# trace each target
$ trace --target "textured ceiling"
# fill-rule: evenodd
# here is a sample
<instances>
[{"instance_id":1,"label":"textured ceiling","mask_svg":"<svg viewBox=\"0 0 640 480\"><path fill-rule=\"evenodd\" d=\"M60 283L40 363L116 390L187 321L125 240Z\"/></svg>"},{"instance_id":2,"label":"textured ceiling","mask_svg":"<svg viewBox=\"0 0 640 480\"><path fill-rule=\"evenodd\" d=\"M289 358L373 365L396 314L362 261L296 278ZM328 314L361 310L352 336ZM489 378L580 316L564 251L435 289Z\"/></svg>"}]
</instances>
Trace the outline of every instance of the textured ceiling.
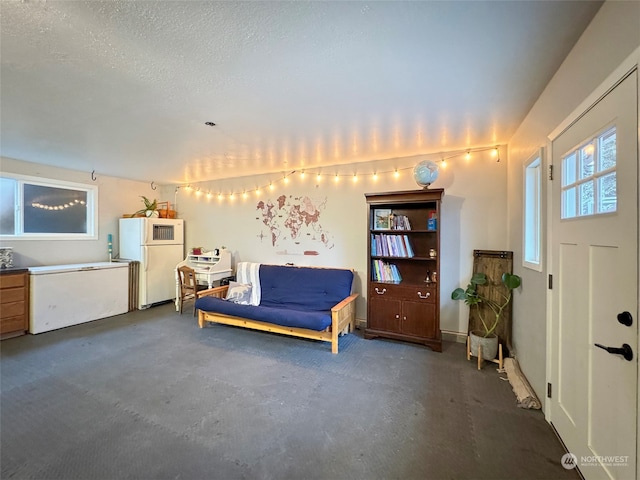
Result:
<instances>
[{"instance_id":1,"label":"textured ceiling","mask_svg":"<svg viewBox=\"0 0 640 480\"><path fill-rule=\"evenodd\" d=\"M448 151L506 143L599 8L602 2L577 1L365 2L33 1L1 0L0 153L6 157L158 183L179 183L327 166Z\"/></svg>"}]
</instances>

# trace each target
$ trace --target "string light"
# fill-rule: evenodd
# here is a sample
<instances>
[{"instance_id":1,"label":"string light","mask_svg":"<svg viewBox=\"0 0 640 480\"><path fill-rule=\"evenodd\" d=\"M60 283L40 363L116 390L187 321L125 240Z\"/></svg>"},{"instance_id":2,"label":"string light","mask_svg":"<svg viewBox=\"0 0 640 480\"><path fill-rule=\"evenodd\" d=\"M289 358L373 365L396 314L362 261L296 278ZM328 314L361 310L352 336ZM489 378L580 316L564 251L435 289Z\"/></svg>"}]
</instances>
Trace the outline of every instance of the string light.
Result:
<instances>
[{"instance_id":1,"label":"string light","mask_svg":"<svg viewBox=\"0 0 640 480\"><path fill-rule=\"evenodd\" d=\"M249 193L254 192L258 197L265 188L273 191L275 187L274 183L281 182L288 185L291 176L298 173L301 180L305 178L309 170L293 170L283 174L278 180L272 181L262 187L258 186L252 189L233 192L224 195L220 192L217 196L218 200L222 200L226 198L233 201L236 196L240 196L246 199ZM415 165L405 167L395 168L385 171L360 174L355 173L351 174L342 174L338 172L334 174L322 173L318 170L315 174L317 182L321 181L323 176L333 176L334 182L338 183L341 177L351 177L354 184L358 182L358 177L362 175L370 176L375 183L381 174L391 174L395 180L400 178L402 171L415 169ZM491 157L497 157L497 162L500 162L500 155L499 146L471 148L461 150L448 152L448 154L440 154L440 158L439 163L441 168L446 169L448 160L456 158L463 157L468 161L471 157L473 152L490 152ZM195 190L196 196L203 194L200 188L187 184L188 185L176 186L176 192L181 188L187 191ZM41 206L36 208L59 209L69 208L64 204L57 206ZM427 159L438 154L425 154ZM205 196L211 197L211 189ZM70 202L69 206L74 206ZM36 206L35 201L33 206Z\"/></svg>"},{"instance_id":2,"label":"string light","mask_svg":"<svg viewBox=\"0 0 640 480\"><path fill-rule=\"evenodd\" d=\"M51 211L55 211L64 210L71 207L75 206L86 205L86 201L82 200L75 199L74 201L67 203L59 205L51 205L43 204L39 202L34 202L30 205L34 208L37 208Z\"/></svg>"}]
</instances>

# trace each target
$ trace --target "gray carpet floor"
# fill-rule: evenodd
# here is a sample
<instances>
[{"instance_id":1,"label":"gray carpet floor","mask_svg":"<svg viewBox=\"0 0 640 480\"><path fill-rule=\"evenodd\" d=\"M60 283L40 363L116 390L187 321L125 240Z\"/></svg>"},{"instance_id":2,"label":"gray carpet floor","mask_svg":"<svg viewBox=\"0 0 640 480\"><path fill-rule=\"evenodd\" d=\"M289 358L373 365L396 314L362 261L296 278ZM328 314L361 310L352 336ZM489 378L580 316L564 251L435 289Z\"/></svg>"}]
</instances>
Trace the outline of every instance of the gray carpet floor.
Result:
<instances>
[{"instance_id":1,"label":"gray carpet floor","mask_svg":"<svg viewBox=\"0 0 640 480\"><path fill-rule=\"evenodd\" d=\"M540 412L518 408L509 383L489 363L479 372L474 362L466 361L464 344L445 343L443 353L435 353L425 347L386 340L364 340L360 331L340 338L340 354L331 355L330 344L217 325L200 330L190 312L179 316L169 304L51 332L6 340L1 343L1 407L0 428L2 478L69 479L577 479L576 472L564 470L559 462L564 450Z\"/></svg>"}]
</instances>

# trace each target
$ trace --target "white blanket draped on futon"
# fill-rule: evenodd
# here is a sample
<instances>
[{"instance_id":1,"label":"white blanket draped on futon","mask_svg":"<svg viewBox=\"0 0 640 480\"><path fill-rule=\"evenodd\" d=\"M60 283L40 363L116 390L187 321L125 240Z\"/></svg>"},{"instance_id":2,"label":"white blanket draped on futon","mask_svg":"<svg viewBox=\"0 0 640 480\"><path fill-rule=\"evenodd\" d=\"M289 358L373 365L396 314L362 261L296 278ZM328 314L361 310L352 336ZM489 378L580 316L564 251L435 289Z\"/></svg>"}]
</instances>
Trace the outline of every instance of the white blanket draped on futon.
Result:
<instances>
[{"instance_id":1,"label":"white blanket draped on futon","mask_svg":"<svg viewBox=\"0 0 640 480\"><path fill-rule=\"evenodd\" d=\"M236 282L244 284L249 284L252 286L251 293L250 304L257 306L260 304L261 298L261 292L259 274L260 263L248 262L239 262L236 266Z\"/></svg>"}]
</instances>

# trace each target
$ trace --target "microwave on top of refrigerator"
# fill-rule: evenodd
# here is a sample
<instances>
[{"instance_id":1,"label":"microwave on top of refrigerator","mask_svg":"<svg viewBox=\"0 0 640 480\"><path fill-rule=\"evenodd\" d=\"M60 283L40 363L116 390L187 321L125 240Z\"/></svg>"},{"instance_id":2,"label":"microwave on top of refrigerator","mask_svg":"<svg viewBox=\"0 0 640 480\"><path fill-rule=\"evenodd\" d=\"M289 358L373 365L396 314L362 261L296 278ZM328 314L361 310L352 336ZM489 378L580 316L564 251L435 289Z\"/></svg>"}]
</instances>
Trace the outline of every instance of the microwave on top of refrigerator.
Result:
<instances>
[{"instance_id":1,"label":"microwave on top of refrigerator","mask_svg":"<svg viewBox=\"0 0 640 480\"><path fill-rule=\"evenodd\" d=\"M126 237L127 241L136 243L134 239L139 240L138 245L161 245L184 244L184 219L178 219L150 218L138 217L121 219L120 224L120 237Z\"/></svg>"}]
</instances>

